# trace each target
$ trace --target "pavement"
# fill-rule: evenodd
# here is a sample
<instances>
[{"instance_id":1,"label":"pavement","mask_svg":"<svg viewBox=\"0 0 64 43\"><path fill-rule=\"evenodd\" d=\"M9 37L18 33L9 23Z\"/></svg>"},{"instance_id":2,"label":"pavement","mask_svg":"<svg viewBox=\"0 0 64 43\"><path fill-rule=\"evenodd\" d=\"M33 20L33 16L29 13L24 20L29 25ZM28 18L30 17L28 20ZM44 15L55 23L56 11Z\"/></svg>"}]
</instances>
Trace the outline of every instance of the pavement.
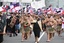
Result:
<instances>
[{"instance_id":1,"label":"pavement","mask_svg":"<svg viewBox=\"0 0 64 43\"><path fill-rule=\"evenodd\" d=\"M18 36L12 37L7 36L9 35L4 35L4 39L3 43L34 43L35 38L34 40L34 34L32 33L31 37L29 39L22 42L21 39L21 33L19 33ZM47 38L47 34L45 33L41 38L39 42L40 43L64 43L64 33L60 34L63 36L61 37L59 37L56 32L54 38L51 38L53 39L49 42L46 42ZM41 36L42 34L44 32L41 32Z\"/></svg>"}]
</instances>

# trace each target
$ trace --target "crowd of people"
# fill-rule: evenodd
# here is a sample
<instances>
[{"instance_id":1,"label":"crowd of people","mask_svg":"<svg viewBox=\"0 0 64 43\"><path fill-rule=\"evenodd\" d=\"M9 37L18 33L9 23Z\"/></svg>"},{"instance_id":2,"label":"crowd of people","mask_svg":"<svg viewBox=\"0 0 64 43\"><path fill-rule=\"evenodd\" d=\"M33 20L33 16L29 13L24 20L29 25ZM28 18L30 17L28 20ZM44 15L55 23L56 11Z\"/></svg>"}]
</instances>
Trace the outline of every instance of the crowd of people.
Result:
<instances>
[{"instance_id":1,"label":"crowd of people","mask_svg":"<svg viewBox=\"0 0 64 43\"><path fill-rule=\"evenodd\" d=\"M23 42L24 40L27 40L28 38L30 38L31 35L33 30L34 36L35 37L35 43L39 43L38 39L40 37L40 33L41 31L45 31L47 33L47 42L51 41L51 39L54 37L55 33L57 33L58 34L58 36L61 36L61 33L64 31L63 29L64 29L64 16L56 13L55 14L51 13L50 14L48 13L47 15L46 13L38 13L37 11L36 13L24 13L23 11L22 13L14 13L12 12L12 13L10 13L9 14L7 13L5 14L5 13L0 12L0 17L3 15L4 18L4 23L3 23L3 20L0 18L1 23L0 24L3 23L4 26L3 27L2 29L3 29L3 31L1 31L1 29L0 29L0 43L3 41L3 35L2 32L5 34L5 31L6 31L6 34L8 34L9 35L9 37L12 37L12 36L18 36L18 33L21 33L22 35L21 35L21 38ZM3 26L0 26L0 28ZM1 20L2 20L2 21ZM4 29L3 29L4 28ZM5 29L6 28L6 29ZM2 39L2 40L1 40Z\"/></svg>"},{"instance_id":2,"label":"crowd of people","mask_svg":"<svg viewBox=\"0 0 64 43\"><path fill-rule=\"evenodd\" d=\"M6 15L6 24L7 22L6 27L6 33L10 36L8 37L17 36L19 32L23 34L21 35L22 41L27 40L29 37L30 39L30 37L32 33L32 30L34 32L35 40L35 42L39 43L38 38L40 37L40 33L42 30L46 32L47 34L47 42L51 41L52 37L54 37L54 34L57 33L58 33L58 36L61 36L61 34L63 31L64 26L62 24L64 23L63 20L64 22L64 17L60 15L56 14L43 14L39 15L35 14L28 14L30 13L26 14L22 14L22 15L15 13L10 13L10 15Z\"/></svg>"}]
</instances>

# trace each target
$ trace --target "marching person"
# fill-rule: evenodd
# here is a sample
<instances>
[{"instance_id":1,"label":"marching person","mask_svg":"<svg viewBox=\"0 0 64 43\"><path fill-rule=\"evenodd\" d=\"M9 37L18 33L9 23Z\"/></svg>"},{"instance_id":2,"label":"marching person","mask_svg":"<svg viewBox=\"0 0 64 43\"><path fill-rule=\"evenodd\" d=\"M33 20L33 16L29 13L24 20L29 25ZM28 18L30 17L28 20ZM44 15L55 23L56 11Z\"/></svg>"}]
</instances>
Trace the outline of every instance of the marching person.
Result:
<instances>
[{"instance_id":1,"label":"marching person","mask_svg":"<svg viewBox=\"0 0 64 43\"><path fill-rule=\"evenodd\" d=\"M0 12L0 43L4 42L3 41L3 34L5 34L6 28L6 17L3 13L2 15L2 12Z\"/></svg>"},{"instance_id":2,"label":"marching person","mask_svg":"<svg viewBox=\"0 0 64 43\"><path fill-rule=\"evenodd\" d=\"M29 21L27 16L25 14L24 16L20 18L21 23L20 21L21 25L22 36L22 41L23 41L29 38L30 30L30 21Z\"/></svg>"},{"instance_id":3,"label":"marching person","mask_svg":"<svg viewBox=\"0 0 64 43\"><path fill-rule=\"evenodd\" d=\"M24 19L24 27L25 35L25 39L28 39L29 38L30 30L30 24L31 24L29 20L27 19L29 19L25 14Z\"/></svg>"},{"instance_id":4,"label":"marching person","mask_svg":"<svg viewBox=\"0 0 64 43\"><path fill-rule=\"evenodd\" d=\"M10 27L10 32L11 30L10 34L10 36L11 38L13 34L13 36L17 35L15 31L15 25L16 21L16 17L13 13L13 16L9 17L11 18L11 21L9 25Z\"/></svg>"},{"instance_id":5,"label":"marching person","mask_svg":"<svg viewBox=\"0 0 64 43\"><path fill-rule=\"evenodd\" d=\"M57 21L56 19L57 23L57 30L58 36L62 36L60 35L62 30L61 25L62 27L62 21L61 17L58 17Z\"/></svg>"},{"instance_id":6,"label":"marching person","mask_svg":"<svg viewBox=\"0 0 64 43\"><path fill-rule=\"evenodd\" d=\"M52 37L54 36L55 30L54 28L56 25L57 24L53 17L52 18L49 14L47 18L46 17L44 23L46 24L46 28L47 38L47 42L51 41Z\"/></svg>"},{"instance_id":7,"label":"marching person","mask_svg":"<svg viewBox=\"0 0 64 43\"><path fill-rule=\"evenodd\" d=\"M37 16L35 21L33 21L34 26L33 24L33 30L35 38L35 43L39 43L38 39L40 36L40 31L42 31L42 29L41 20L38 20L38 16Z\"/></svg>"},{"instance_id":8,"label":"marching person","mask_svg":"<svg viewBox=\"0 0 64 43\"><path fill-rule=\"evenodd\" d=\"M21 25L21 30L20 30L22 34L21 37L22 40L20 41L24 41L25 37L24 39L25 32L24 31L24 25L23 27L24 23L24 19L22 15L19 20Z\"/></svg>"},{"instance_id":9,"label":"marching person","mask_svg":"<svg viewBox=\"0 0 64 43\"><path fill-rule=\"evenodd\" d=\"M64 32L64 17L62 17L62 26L61 27L63 30Z\"/></svg>"},{"instance_id":10,"label":"marching person","mask_svg":"<svg viewBox=\"0 0 64 43\"><path fill-rule=\"evenodd\" d=\"M20 31L20 27L18 26L20 26L19 19L20 18L17 14L16 17L15 29L16 34L17 36Z\"/></svg>"}]
</instances>

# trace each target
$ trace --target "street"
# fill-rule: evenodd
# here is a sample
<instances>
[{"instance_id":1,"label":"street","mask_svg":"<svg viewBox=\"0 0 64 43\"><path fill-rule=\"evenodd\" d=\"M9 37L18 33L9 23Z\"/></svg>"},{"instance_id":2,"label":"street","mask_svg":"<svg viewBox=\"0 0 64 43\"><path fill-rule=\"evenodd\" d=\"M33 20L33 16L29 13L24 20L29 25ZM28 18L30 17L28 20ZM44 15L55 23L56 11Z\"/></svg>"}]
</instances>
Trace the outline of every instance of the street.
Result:
<instances>
[{"instance_id":1,"label":"street","mask_svg":"<svg viewBox=\"0 0 64 43\"><path fill-rule=\"evenodd\" d=\"M21 40L21 32L19 35L14 37L10 37L6 35L4 37L4 42L2 43L34 43L34 36L33 32L31 36L28 40L22 41ZM61 37L60 38L57 34L56 32L54 38L51 38L53 39L49 42L46 42L47 38L47 34L45 33L39 42L40 43L64 43L64 33L60 34L63 36ZM43 33L42 31L41 34Z\"/></svg>"}]
</instances>

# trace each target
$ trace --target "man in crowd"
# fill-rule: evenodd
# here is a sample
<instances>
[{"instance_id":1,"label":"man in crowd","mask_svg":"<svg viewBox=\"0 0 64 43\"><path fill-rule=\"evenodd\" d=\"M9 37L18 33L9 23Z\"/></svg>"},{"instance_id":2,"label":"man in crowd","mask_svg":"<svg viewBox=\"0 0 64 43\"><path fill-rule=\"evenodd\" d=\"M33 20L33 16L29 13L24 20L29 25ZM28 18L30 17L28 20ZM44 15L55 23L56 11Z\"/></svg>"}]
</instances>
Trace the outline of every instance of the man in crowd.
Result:
<instances>
[{"instance_id":1,"label":"man in crowd","mask_svg":"<svg viewBox=\"0 0 64 43\"><path fill-rule=\"evenodd\" d=\"M6 18L4 14L2 14L1 10L0 13L0 43L4 42L3 41L3 34L5 34L6 28Z\"/></svg>"}]
</instances>

